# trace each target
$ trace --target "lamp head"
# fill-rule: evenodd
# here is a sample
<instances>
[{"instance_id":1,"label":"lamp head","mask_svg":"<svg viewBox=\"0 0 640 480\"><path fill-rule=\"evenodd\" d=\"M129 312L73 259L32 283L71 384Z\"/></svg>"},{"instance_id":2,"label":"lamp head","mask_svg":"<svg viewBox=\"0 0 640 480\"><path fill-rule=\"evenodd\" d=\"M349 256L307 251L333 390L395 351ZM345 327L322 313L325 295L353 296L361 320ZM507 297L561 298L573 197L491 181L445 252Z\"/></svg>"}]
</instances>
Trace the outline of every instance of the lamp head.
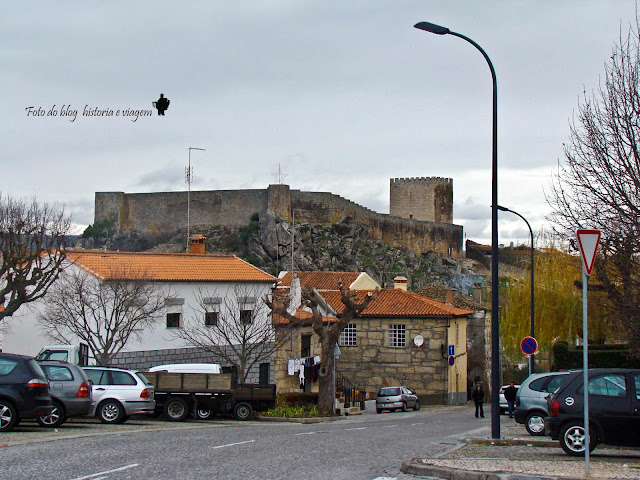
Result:
<instances>
[{"instance_id":1,"label":"lamp head","mask_svg":"<svg viewBox=\"0 0 640 480\"><path fill-rule=\"evenodd\" d=\"M507 208L499 205L497 205L497 209L500 211L510 211L508 212L512 211Z\"/></svg>"},{"instance_id":2,"label":"lamp head","mask_svg":"<svg viewBox=\"0 0 640 480\"><path fill-rule=\"evenodd\" d=\"M448 28L427 22L420 22L413 26L418 29L422 30L436 34L441 35L449 34L451 32Z\"/></svg>"}]
</instances>

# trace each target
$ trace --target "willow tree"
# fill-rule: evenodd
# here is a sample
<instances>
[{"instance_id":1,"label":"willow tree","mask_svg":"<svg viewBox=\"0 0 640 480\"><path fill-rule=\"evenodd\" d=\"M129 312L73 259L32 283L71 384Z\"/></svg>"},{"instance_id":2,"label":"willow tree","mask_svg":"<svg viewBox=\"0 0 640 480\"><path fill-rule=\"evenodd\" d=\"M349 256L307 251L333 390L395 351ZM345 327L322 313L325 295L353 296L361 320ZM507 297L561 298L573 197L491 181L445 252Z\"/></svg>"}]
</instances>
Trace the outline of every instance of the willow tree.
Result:
<instances>
[{"instance_id":1,"label":"willow tree","mask_svg":"<svg viewBox=\"0 0 640 480\"><path fill-rule=\"evenodd\" d=\"M581 262L578 256L554 247L535 251L535 313L535 336L542 352L549 352L554 341L561 340L572 342L582 335L582 317ZM501 321L501 343L507 355L511 358L521 355L520 344L522 339L530 334L530 275L525 273L520 277L511 278L504 294L504 309ZM615 329L607 312L607 303L601 291L592 290L589 294L589 323L591 340L602 343Z\"/></svg>"}]
</instances>

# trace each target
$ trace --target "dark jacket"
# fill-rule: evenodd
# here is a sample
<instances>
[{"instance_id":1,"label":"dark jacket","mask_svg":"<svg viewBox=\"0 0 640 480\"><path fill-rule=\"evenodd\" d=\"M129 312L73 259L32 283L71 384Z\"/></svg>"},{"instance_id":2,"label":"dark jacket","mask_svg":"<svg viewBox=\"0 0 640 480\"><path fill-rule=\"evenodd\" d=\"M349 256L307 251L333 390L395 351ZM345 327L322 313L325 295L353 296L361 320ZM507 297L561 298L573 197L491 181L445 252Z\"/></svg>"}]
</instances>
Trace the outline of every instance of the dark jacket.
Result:
<instances>
[{"instance_id":1,"label":"dark jacket","mask_svg":"<svg viewBox=\"0 0 640 480\"><path fill-rule=\"evenodd\" d=\"M514 402L516 399L517 390L515 387L509 386L504 391L504 395L505 399L509 402Z\"/></svg>"},{"instance_id":2,"label":"dark jacket","mask_svg":"<svg viewBox=\"0 0 640 480\"><path fill-rule=\"evenodd\" d=\"M484 393L482 389L479 390L475 389L472 394L472 398L474 401L474 403L479 404L483 402L484 397Z\"/></svg>"}]
</instances>

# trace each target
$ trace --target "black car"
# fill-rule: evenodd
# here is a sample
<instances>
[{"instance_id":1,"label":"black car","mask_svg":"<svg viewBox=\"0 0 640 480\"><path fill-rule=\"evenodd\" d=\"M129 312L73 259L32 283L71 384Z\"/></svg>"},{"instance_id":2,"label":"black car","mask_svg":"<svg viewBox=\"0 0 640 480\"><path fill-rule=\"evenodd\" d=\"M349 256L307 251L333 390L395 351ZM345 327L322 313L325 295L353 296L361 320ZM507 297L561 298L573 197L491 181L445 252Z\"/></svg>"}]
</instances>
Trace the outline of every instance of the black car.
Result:
<instances>
[{"instance_id":1,"label":"black car","mask_svg":"<svg viewBox=\"0 0 640 480\"><path fill-rule=\"evenodd\" d=\"M590 369L588 386L589 396L589 451L593 450L598 443L622 446L640 446L640 370L622 369ZM583 371L572 371L563 385L548 398L549 416L545 418L545 434L558 441L566 453L573 456L584 456L585 448Z\"/></svg>"},{"instance_id":2,"label":"black car","mask_svg":"<svg viewBox=\"0 0 640 480\"><path fill-rule=\"evenodd\" d=\"M15 427L22 419L36 419L40 416L50 414L53 408L52 400L49 394L49 385L44 373L33 357L4 353L0 353L0 432L8 431Z\"/></svg>"}]
</instances>

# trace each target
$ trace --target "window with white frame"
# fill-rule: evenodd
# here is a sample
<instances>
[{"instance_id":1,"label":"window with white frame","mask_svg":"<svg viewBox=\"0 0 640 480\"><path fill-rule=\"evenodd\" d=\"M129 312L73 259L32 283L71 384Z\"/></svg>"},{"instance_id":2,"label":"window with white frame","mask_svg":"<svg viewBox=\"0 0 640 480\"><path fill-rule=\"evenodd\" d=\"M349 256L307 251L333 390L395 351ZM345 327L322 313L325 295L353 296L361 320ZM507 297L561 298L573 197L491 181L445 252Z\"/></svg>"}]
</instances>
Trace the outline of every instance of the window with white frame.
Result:
<instances>
[{"instance_id":1,"label":"window with white frame","mask_svg":"<svg viewBox=\"0 0 640 480\"><path fill-rule=\"evenodd\" d=\"M256 297L250 296L242 296L238 298L238 302L240 310L239 314L240 322L245 325L249 325L253 323L254 312L255 308L256 301Z\"/></svg>"},{"instance_id":2,"label":"window with white frame","mask_svg":"<svg viewBox=\"0 0 640 480\"><path fill-rule=\"evenodd\" d=\"M357 346L357 325L354 323L352 323L347 325L340 335L339 342L339 346Z\"/></svg>"},{"instance_id":3,"label":"window with white frame","mask_svg":"<svg viewBox=\"0 0 640 480\"><path fill-rule=\"evenodd\" d=\"M389 347L406 347L406 325L402 324L389 324Z\"/></svg>"},{"instance_id":4,"label":"window with white frame","mask_svg":"<svg viewBox=\"0 0 640 480\"><path fill-rule=\"evenodd\" d=\"M166 316L166 328L180 328L182 325L182 307L184 303L184 298L173 298L168 300L167 299Z\"/></svg>"},{"instance_id":5,"label":"window with white frame","mask_svg":"<svg viewBox=\"0 0 640 480\"><path fill-rule=\"evenodd\" d=\"M205 316L204 320L205 326L218 326L220 307L222 300L220 297L204 297L203 302L205 309Z\"/></svg>"}]
</instances>

